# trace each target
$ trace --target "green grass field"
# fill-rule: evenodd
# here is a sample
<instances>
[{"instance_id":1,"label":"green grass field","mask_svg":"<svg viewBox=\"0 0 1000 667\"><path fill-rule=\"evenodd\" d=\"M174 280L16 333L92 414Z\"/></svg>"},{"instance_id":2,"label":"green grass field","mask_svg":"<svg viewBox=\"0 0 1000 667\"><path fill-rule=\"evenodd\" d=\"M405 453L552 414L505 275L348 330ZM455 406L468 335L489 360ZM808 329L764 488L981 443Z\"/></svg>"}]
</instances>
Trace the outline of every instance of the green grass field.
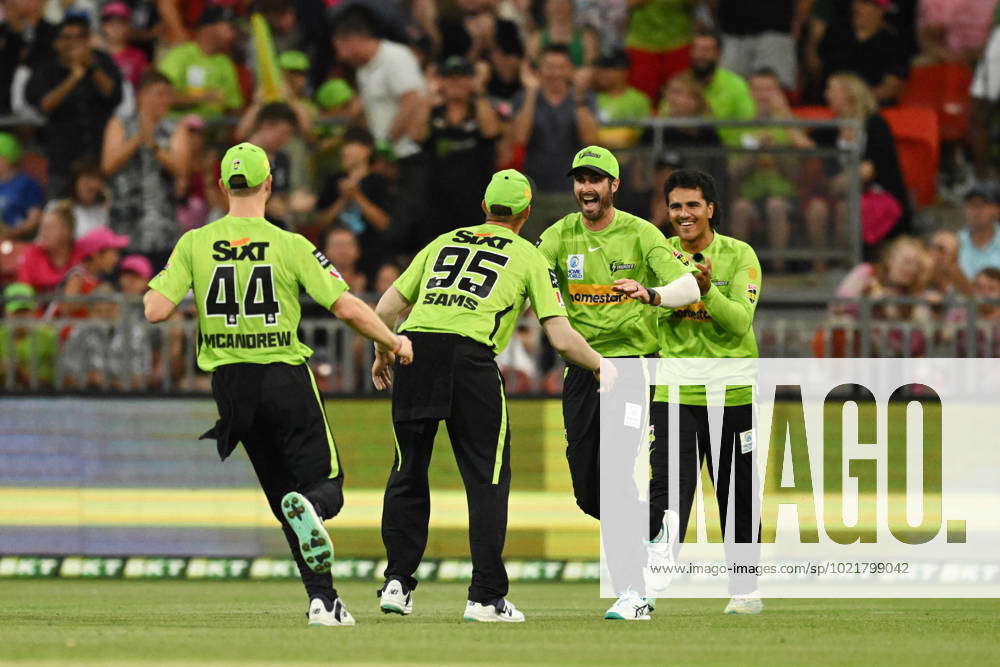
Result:
<instances>
[{"instance_id":1,"label":"green grass field","mask_svg":"<svg viewBox=\"0 0 1000 667\"><path fill-rule=\"evenodd\" d=\"M298 583L218 582L37 581L0 581L0 664L230 664L245 667L262 664L642 664L839 665L996 664L1000 642L997 624L1000 600L769 600L764 614L752 618L722 615L724 600L662 600L651 622L604 622L600 617L608 602L597 598L594 584L525 584L514 587L511 598L529 617L524 625L486 625L461 622L465 585L430 583L415 593L415 612L411 617L385 616L377 611L373 583L347 583L339 589L359 624L353 628L309 628L305 624L306 601Z\"/></svg>"}]
</instances>

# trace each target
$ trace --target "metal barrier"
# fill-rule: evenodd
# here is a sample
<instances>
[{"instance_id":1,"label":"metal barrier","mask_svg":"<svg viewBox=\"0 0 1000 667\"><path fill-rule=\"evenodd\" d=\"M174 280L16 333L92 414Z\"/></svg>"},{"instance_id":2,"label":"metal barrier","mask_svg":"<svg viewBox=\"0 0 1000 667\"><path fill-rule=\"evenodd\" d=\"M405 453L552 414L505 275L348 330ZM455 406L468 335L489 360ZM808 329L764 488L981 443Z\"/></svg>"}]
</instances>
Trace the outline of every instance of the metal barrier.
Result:
<instances>
[{"instance_id":1,"label":"metal barrier","mask_svg":"<svg viewBox=\"0 0 1000 667\"><path fill-rule=\"evenodd\" d=\"M118 315L110 318L38 318L10 317L0 321L0 390L9 393L101 393L209 394L211 377L196 368L198 333L192 305L183 303L175 319L153 327L145 322L139 302L115 294L100 298L119 304ZM771 299L759 310L754 324L761 357L1000 357L1000 318L979 316L981 307L999 305L995 300L956 298L935 313L932 305L919 299L836 299L828 302L782 301ZM299 329L299 338L315 351L310 361L321 390L327 394L375 394L368 374L373 358L372 345L336 318L304 318ZM559 393L562 363L545 341L532 315L522 316L518 334L498 361L511 394ZM893 308L920 309L923 319L884 316Z\"/></svg>"}]
</instances>

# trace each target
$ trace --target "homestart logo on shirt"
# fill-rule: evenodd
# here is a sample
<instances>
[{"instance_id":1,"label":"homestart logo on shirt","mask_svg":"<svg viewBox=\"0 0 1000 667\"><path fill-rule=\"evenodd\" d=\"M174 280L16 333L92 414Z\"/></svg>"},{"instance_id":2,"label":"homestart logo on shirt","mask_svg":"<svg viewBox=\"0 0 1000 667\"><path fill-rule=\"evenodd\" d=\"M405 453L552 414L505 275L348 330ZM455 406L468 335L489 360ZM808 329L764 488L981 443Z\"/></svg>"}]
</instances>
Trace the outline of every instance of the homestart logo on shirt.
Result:
<instances>
[{"instance_id":1,"label":"homestart logo on shirt","mask_svg":"<svg viewBox=\"0 0 1000 667\"><path fill-rule=\"evenodd\" d=\"M440 236L422 249L394 285L413 308L399 330L460 334L488 346L498 354L506 347L525 301L529 298L539 320L566 314L553 273L548 270L545 260L533 246L506 227L488 223L472 227L460 228Z\"/></svg>"},{"instance_id":2,"label":"homestart logo on shirt","mask_svg":"<svg viewBox=\"0 0 1000 667\"><path fill-rule=\"evenodd\" d=\"M228 363L268 363L281 362L296 365L303 363L313 352L296 337L301 314L299 296L302 289L327 310L348 287L329 260L304 237L279 229L262 218L239 218L227 216L208 225L185 233L178 242L166 267L150 282L150 286L176 304L193 288L199 314L198 364L205 372Z\"/></svg>"},{"instance_id":3,"label":"homestart logo on shirt","mask_svg":"<svg viewBox=\"0 0 1000 667\"><path fill-rule=\"evenodd\" d=\"M592 232L586 228L580 213L567 215L542 233L538 247L557 276L572 324L595 350L605 356L616 357L647 355L657 351L656 310L613 290L614 280L630 277L644 285L664 285L687 273L695 273L694 266L686 266L671 253L661 232L649 222L625 212L616 210L612 223L602 231Z\"/></svg>"}]
</instances>

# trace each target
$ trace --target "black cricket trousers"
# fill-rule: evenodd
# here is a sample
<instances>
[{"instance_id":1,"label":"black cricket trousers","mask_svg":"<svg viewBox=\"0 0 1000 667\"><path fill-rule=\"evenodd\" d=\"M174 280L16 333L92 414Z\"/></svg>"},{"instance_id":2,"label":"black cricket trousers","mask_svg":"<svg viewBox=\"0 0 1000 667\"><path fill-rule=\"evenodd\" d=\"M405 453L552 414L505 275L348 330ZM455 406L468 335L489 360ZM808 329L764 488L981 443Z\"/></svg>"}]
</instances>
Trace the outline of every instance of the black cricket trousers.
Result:
<instances>
[{"instance_id":1,"label":"black cricket trousers","mask_svg":"<svg viewBox=\"0 0 1000 667\"><path fill-rule=\"evenodd\" d=\"M215 427L203 436L217 439L221 458L225 459L238 442L242 442L272 511L280 523L309 597L336 598L331 573L314 573L303 560L295 534L285 521L280 505L283 495L296 490L308 498L322 519L328 519L338 514L343 505L343 475L335 443L315 381L307 365L237 363L220 366L213 373L212 386L220 417Z\"/></svg>"},{"instance_id":2,"label":"black cricket trousers","mask_svg":"<svg viewBox=\"0 0 1000 667\"><path fill-rule=\"evenodd\" d=\"M759 565L759 517L754 517L753 498L758 485L754 462L755 441L752 449L742 452L741 434L753 430L752 405L727 406L723 410L721 439L718 456L718 469L714 466L707 406L682 405L678 407L678 501L679 529L678 545L684 541L702 464L706 463L714 486L723 537L727 534L730 486L733 486L733 541L723 542L728 565L755 566ZM651 475L649 500L650 512L650 540L659 532L664 511L670 507L669 434L669 405L665 402L654 402L651 411L655 439L650 454ZM744 572L729 576L730 593L734 595L750 593L757 588L757 576Z\"/></svg>"},{"instance_id":3,"label":"black cricket trousers","mask_svg":"<svg viewBox=\"0 0 1000 667\"><path fill-rule=\"evenodd\" d=\"M406 332L414 344L414 363L409 366L396 365L393 392L393 423L396 441L396 451L383 501L382 536L387 552L386 579L397 578L410 590L418 586L414 575L426 549L430 511L428 469L439 422L444 419L467 497L469 516L469 539L473 571L467 599L481 603L492 602L508 593L508 576L501 556L505 543L510 485L510 436L503 382L490 348L457 334Z\"/></svg>"}]
</instances>

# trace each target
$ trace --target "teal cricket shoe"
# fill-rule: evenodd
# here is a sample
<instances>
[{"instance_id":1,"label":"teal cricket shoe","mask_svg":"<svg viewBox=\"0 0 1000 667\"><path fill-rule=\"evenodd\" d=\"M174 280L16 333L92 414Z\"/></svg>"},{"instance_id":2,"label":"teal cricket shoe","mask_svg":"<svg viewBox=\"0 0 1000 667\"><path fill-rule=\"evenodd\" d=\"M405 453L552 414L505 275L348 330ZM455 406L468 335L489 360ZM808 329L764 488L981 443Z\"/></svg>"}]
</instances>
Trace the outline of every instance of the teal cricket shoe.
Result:
<instances>
[{"instance_id":1,"label":"teal cricket shoe","mask_svg":"<svg viewBox=\"0 0 1000 667\"><path fill-rule=\"evenodd\" d=\"M303 558L310 569L318 573L328 572L331 568L334 555L333 543L321 519L308 499L298 492L290 492L283 497L281 504L282 512L288 524L297 536Z\"/></svg>"}]
</instances>

